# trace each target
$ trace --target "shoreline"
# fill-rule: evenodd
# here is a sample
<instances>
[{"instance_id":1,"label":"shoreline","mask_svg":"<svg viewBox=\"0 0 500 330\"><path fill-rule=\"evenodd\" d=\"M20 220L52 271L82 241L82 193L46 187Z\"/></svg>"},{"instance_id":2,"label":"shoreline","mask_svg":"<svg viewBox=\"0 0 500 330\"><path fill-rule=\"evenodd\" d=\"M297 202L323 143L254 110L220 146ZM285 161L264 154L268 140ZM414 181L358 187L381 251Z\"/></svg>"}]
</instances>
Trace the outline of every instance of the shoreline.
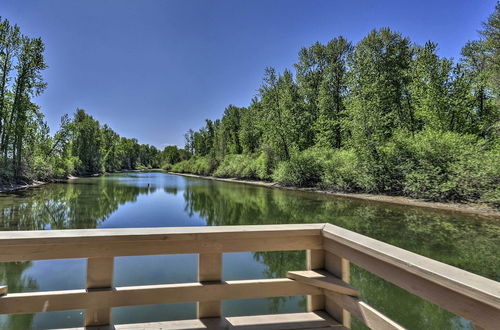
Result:
<instances>
[{"instance_id":1,"label":"shoreline","mask_svg":"<svg viewBox=\"0 0 500 330\"><path fill-rule=\"evenodd\" d=\"M237 183L286 190L298 191L316 193L338 197L357 199L386 203L435 209L440 210L474 214L491 217L500 217L500 211L487 206L472 204L466 204L433 202L401 196L395 196L361 193L351 193L331 191L315 188L306 188L286 186L279 185L278 183L253 180L247 180L232 178L219 178L217 177L167 171L167 173L175 175L225 182Z\"/></svg>"},{"instance_id":2,"label":"shoreline","mask_svg":"<svg viewBox=\"0 0 500 330\"><path fill-rule=\"evenodd\" d=\"M52 182L34 181L32 183L26 184L10 184L0 185L0 193L9 193L20 190L23 190L40 186Z\"/></svg>"},{"instance_id":3,"label":"shoreline","mask_svg":"<svg viewBox=\"0 0 500 330\"><path fill-rule=\"evenodd\" d=\"M54 183L66 183L72 180L83 178L99 177L99 176L116 173L137 172L147 172L151 171L155 172L160 171L165 171L161 169L144 169L142 170L123 170L112 172L97 173L93 174L81 175L75 176L71 175L64 179L56 179L56 178L45 181L41 181L35 180L31 183L19 184L0 184L0 193L6 194L21 190L32 188L47 184Z\"/></svg>"}]
</instances>

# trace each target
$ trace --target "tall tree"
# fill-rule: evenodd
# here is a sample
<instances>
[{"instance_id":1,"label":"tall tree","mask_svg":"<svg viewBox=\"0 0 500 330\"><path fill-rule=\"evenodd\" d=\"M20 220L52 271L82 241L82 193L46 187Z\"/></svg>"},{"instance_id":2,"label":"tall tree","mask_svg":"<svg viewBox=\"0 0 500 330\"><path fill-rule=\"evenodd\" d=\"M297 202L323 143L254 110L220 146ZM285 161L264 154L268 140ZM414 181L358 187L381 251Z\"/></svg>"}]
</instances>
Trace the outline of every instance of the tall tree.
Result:
<instances>
[{"instance_id":1,"label":"tall tree","mask_svg":"<svg viewBox=\"0 0 500 330\"><path fill-rule=\"evenodd\" d=\"M253 98L250 107L242 109L241 118L241 126L239 134L240 143L241 143L243 153L252 153L257 151L260 145L260 141L262 132L259 128L259 119L261 115L261 105L257 98Z\"/></svg>"},{"instance_id":2,"label":"tall tree","mask_svg":"<svg viewBox=\"0 0 500 330\"><path fill-rule=\"evenodd\" d=\"M422 130L424 127L432 129L443 130L450 130L453 123L453 116L450 97L452 73L453 65L452 61L438 56L436 52L437 48L437 44L428 41L423 47L417 47L415 59L412 61L411 70L412 78L410 86L411 94L411 104L414 114L414 118L412 130Z\"/></svg>"},{"instance_id":3,"label":"tall tree","mask_svg":"<svg viewBox=\"0 0 500 330\"><path fill-rule=\"evenodd\" d=\"M99 122L89 115L82 109L77 109L77 110L74 116L74 129L73 154L79 159L76 168L77 172L83 174L89 174L100 173L104 171L103 142L102 132L100 128Z\"/></svg>"},{"instance_id":4,"label":"tall tree","mask_svg":"<svg viewBox=\"0 0 500 330\"><path fill-rule=\"evenodd\" d=\"M41 73L46 67L43 54L44 50L44 44L40 38L31 39L27 37L22 37L22 43L20 53L17 60L16 69L17 75L14 84L14 94L11 108L7 115L8 121L4 130L7 132L2 143L3 154L6 159L9 151L9 143L11 146L10 150L12 153L14 177L19 177L21 172L23 145L28 121L31 115L35 115L39 108L30 101L31 97L39 95L46 87L46 83L42 79Z\"/></svg>"},{"instance_id":5,"label":"tall tree","mask_svg":"<svg viewBox=\"0 0 500 330\"><path fill-rule=\"evenodd\" d=\"M374 154L376 147L392 135L395 128L402 128L411 129L414 125L413 113L408 101L408 87L410 80L410 66L413 54L409 39L402 37L400 33L393 32L388 28L374 30L357 44L350 61L351 70L350 75L350 89L352 94L349 106L349 115L354 145L366 147Z\"/></svg>"},{"instance_id":6,"label":"tall tree","mask_svg":"<svg viewBox=\"0 0 500 330\"><path fill-rule=\"evenodd\" d=\"M318 99L318 108L319 114L314 126L316 132L315 137L316 144L322 147L331 147L340 148L342 145L342 137L345 133L345 129L343 123L345 116L345 106L347 94L347 59L353 51L353 45L343 37L339 37L330 41L325 48L325 55L327 62L319 88Z\"/></svg>"},{"instance_id":7,"label":"tall tree","mask_svg":"<svg viewBox=\"0 0 500 330\"><path fill-rule=\"evenodd\" d=\"M3 150L7 135L7 129L6 129L8 117L7 105L8 84L10 79L10 74L13 67L13 61L17 56L21 42L20 31L18 25L11 26L7 19L2 20L0 16L0 151Z\"/></svg>"},{"instance_id":8,"label":"tall tree","mask_svg":"<svg viewBox=\"0 0 500 330\"><path fill-rule=\"evenodd\" d=\"M484 38L486 57L486 67L489 86L494 92L496 99L496 103L497 107L500 107L500 3L497 2L494 11L483 25L483 30L479 32Z\"/></svg>"},{"instance_id":9,"label":"tall tree","mask_svg":"<svg viewBox=\"0 0 500 330\"><path fill-rule=\"evenodd\" d=\"M275 152L279 160L288 160L290 157L291 147L287 138L287 134L285 126L285 115L282 113L283 107L280 107L280 103L279 80L274 68L266 68L262 84L259 90L259 95L261 99L262 111L262 116L260 122L263 133L263 142L272 148Z\"/></svg>"}]
</instances>

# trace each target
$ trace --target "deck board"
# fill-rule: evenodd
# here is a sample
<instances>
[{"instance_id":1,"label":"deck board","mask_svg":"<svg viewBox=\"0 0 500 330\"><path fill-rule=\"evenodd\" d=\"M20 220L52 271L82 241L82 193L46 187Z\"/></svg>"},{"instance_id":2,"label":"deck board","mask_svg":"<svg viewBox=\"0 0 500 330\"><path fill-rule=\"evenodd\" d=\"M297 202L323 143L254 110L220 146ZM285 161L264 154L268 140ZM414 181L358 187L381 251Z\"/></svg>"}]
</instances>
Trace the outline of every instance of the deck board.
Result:
<instances>
[{"instance_id":1,"label":"deck board","mask_svg":"<svg viewBox=\"0 0 500 330\"><path fill-rule=\"evenodd\" d=\"M157 322L129 324L121 324L106 326L101 326L82 328L71 328L65 330L203 330L219 330L226 329L249 330L253 329L272 330L315 329L313 330L327 329L342 330L347 329L323 312L311 312L307 313L297 313L266 315L246 316L240 316L221 318L209 318L188 320Z\"/></svg>"},{"instance_id":2,"label":"deck board","mask_svg":"<svg viewBox=\"0 0 500 330\"><path fill-rule=\"evenodd\" d=\"M228 329L248 330L253 329L278 330L279 329L320 329L325 328L344 329L344 327L329 316L323 312L309 312L307 313L293 313L285 314L263 315L250 316L228 317L226 319L228 325Z\"/></svg>"}]
</instances>

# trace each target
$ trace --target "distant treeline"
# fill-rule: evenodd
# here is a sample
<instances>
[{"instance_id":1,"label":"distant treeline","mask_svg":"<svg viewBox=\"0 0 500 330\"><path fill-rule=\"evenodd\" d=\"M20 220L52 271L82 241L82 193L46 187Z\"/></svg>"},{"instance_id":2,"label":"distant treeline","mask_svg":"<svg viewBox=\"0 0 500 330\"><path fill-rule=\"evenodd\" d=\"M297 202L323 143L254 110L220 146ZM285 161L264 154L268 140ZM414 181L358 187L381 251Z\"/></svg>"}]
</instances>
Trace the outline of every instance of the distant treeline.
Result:
<instances>
[{"instance_id":1,"label":"distant treeline","mask_svg":"<svg viewBox=\"0 0 500 330\"><path fill-rule=\"evenodd\" d=\"M483 26L479 40L467 42L458 61L438 56L436 43L428 42L422 46L412 43L410 39L387 28L372 31L355 46L343 37L336 37L326 44L316 43L300 50L294 72L286 69L282 74L268 67L257 95L248 107L227 106L221 119L209 121L198 131L190 130L186 135L186 151L194 156L187 160L165 166L175 171L218 176L274 180L283 184L301 186L318 185L328 189L398 194L434 200L479 201L500 205L500 123L499 119L500 57L500 4Z\"/></svg>"},{"instance_id":2,"label":"distant treeline","mask_svg":"<svg viewBox=\"0 0 500 330\"><path fill-rule=\"evenodd\" d=\"M137 140L121 137L106 125L102 125L79 108L72 119L67 115L62 118L60 130L53 136L49 135L49 130L39 106L32 102L32 98L43 92L47 85L42 78L42 72L47 67L44 60L44 44L40 38L30 38L21 34L19 27L0 17L0 183L39 179L43 180L67 176L71 174L91 174L128 169L159 167L161 160L159 151L153 146L139 144Z\"/></svg>"}]
</instances>

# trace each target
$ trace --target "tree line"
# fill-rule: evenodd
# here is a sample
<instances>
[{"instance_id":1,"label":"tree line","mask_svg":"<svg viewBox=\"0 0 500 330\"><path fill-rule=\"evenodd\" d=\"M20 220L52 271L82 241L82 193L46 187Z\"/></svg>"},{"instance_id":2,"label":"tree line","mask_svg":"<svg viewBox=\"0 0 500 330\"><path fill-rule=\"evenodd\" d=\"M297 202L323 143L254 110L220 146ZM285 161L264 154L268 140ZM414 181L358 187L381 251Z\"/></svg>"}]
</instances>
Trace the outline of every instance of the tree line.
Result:
<instances>
[{"instance_id":1,"label":"tree line","mask_svg":"<svg viewBox=\"0 0 500 330\"><path fill-rule=\"evenodd\" d=\"M318 42L300 50L293 70L287 69L280 73L273 68L266 68L261 86L248 107L227 106L221 119L207 120L201 129L187 132L185 149L192 157L188 160L166 164L166 168L176 171L218 176L273 180L283 184L299 186L321 186L325 188L346 191L382 192L437 200L480 201L500 205L499 91L500 85L500 6L498 3L493 13L483 25L480 38L466 43L458 60L438 56L438 45L430 41L422 45L415 44L407 37L388 28L373 30L356 45L341 36L323 44Z\"/></svg>"},{"instance_id":2,"label":"tree line","mask_svg":"<svg viewBox=\"0 0 500 330\"><path fill-rule=\"evenodd\" d=\"M43 55L45 46L41 38L31 38L22 34L19 27L0 17L0 184L18 181L45 180L71 175L92 174L125 169L134 169L159 167L161 160L159 151L154 146L139 144L137 140L121 137L108 126L100 123L81 109L77 109L73 117L63 116L60 129L52 136L39 106L33 102L33 98L41 94L47 86L42 77L43 70L47 68Z\"/></svg>"}]
</instances>

